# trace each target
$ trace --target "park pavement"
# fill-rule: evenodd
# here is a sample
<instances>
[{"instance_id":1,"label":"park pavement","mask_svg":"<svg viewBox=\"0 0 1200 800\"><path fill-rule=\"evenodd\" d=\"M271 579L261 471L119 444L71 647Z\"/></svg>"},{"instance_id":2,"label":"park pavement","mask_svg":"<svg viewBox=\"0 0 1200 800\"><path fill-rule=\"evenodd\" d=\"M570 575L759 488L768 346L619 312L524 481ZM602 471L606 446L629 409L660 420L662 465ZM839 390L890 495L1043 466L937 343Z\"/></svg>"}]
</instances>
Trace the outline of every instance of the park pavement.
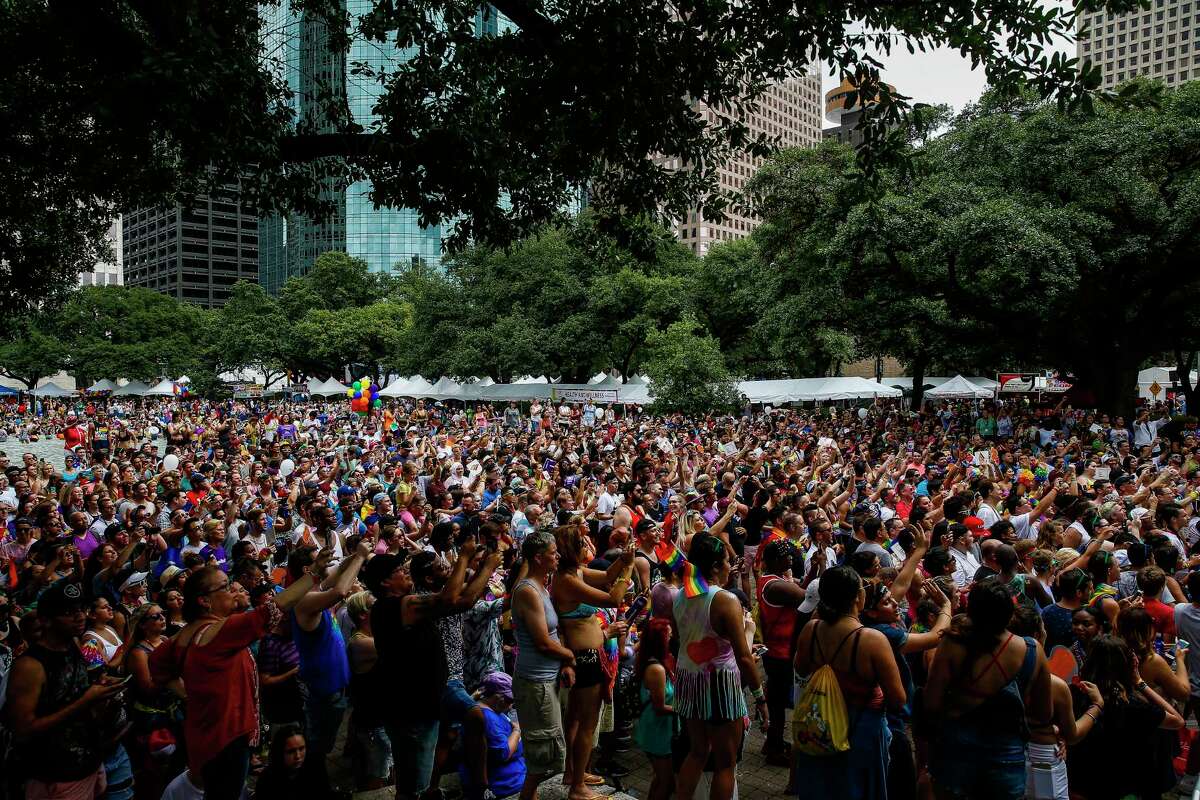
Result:
<instances>
[{"instance_id":1,"label":"park pavement","mask_svg":"<svg viewBox=\"0 0 1200 800\"><path fill-rule=\"evenodd\" d=\"M743 756L738 768L737 800L775 800L785 794L788 770L781 767L768 766L760 752L765 737L755 724L748 733ZM593 788L597 793L611 797L615 800L646 800L652 775L648 761L634 744L628 751L617 756L617 762L631 771L619 781L618 787L607 785ZM539 800L567 800L567 787L563 786L559 778L554 778L539 786ZM336 784L347 787L349 779L344 762L338 757L330 761L330 772ZM359 792L354 795L355 800L391 800L394 796L393 789L387 788L368 792ZM457 794L457 779L449 776L442 784L449 797ZM703 796L699 790L697 796Z\"/></svg>"}]
</instances>

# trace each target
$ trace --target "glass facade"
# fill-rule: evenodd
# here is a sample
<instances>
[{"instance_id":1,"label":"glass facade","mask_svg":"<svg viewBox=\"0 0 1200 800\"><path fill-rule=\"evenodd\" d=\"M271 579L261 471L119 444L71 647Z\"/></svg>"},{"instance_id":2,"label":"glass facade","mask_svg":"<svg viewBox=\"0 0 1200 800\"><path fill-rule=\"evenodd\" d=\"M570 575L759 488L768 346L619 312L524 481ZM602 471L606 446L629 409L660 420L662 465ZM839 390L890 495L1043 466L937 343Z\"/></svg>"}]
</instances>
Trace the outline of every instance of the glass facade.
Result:
<instances>
[{"instance_id":1,"label":"glass facade","mask_svg":"<svg viewBox=\"0 0 1200 800\"><path fill-rule=\"evenodd\" d=\"M267 217L260 222L259 279L266 290L276 294L289 277L305 274L319 255L335 249L365 260L373 273L390 271L419 259L435 265L441 261L443 232L440 226L422 227L414 210L375 207L370 198L371 182L360 181L343 188L330 184L322 190L334 210L327 218L316 220L294 215ZM323 129L322 120L313 116L318 106L312 98L343 93L355 121L369 129L376 120L373 110L383 86L368 77L352 74L351 64L364 63L380 70L404 61L409 56L391 43L354 39L344 60L330 49L322 22L292 7L289 0L282 0L276 5L262 6L266 45L263 58L286 80L294 95L292 102L298 117ZM512 29L512 23L489 7L478 12L476 27L479 35L498 35ZM375 0L346 0L346 8L354 20L371 8Z\"/></svg>"}]
</instances>

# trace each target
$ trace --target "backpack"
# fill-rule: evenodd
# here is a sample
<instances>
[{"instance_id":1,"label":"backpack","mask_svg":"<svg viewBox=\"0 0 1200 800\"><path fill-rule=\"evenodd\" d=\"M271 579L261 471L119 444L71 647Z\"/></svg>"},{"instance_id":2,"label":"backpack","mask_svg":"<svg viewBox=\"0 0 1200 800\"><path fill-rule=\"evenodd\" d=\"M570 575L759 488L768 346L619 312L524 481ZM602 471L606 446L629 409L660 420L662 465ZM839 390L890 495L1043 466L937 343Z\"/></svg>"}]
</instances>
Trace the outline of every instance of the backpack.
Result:
<instances>
[{"instance_id":1,"label":"backpack","mask_svg":"<svg viewBox=\"0 0 1200 800\"><path fill-rule=\"evenodd\" d=\"M849 716L844 697L831 663L847 640L854 637L856 646L862 628L858 628L844 639L830 659L809 676L796 703L793 715L793 747L810 756L832 756L849 750Z\"/></svg>"}]
</instances>

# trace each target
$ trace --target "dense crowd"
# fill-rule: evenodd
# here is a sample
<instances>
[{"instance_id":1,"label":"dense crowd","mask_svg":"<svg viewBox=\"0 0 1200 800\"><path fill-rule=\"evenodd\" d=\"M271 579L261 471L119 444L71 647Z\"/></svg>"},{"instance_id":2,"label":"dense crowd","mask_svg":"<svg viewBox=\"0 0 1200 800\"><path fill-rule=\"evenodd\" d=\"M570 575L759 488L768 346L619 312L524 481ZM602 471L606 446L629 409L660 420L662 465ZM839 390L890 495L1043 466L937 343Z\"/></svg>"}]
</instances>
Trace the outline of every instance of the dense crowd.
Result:
<instances>
[{"instance_id":1,"label":"dense crowd","mask_svg":"<svg viewBox=\"0 0 1200 800\"><path fill-rule=\"evenodd\" d=\"M398 798L431 798L454 772L466 798L535 797L540 783L561 779L571 800L588 800L623 771L616 754L636 746L653 768L648 800L737 797L737 771L754 721L766 732L762 755L801 797L1088 798L1158 797L1193 785L1200 761L1183 729L1200 693L1200 601L1200 445L1194 421L1150 407L1131 419L1024 402L943 403L918 413L896 406L747 409L742 413L689 419L585 402L463 406L408 400L358 415L346 403L98 399L0 407L0 511L7 523L0 549L0 669L5 791L13 798L324 798L336 796L329 766L348 763L354 790L394 785ZM41 436L62 439L63 462L50 464L20 446Z\"/></svg>"}]
</instances>

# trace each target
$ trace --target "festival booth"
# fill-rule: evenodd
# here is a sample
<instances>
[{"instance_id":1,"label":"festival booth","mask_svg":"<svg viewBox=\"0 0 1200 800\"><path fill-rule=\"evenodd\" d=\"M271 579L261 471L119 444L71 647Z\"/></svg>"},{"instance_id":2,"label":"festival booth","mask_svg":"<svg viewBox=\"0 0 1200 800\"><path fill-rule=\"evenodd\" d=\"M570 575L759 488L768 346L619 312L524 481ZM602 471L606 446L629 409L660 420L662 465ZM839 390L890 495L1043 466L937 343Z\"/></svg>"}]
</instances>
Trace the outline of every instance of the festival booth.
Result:
<instances>
[{"instance_id":1,"label":"festival booth","mask_svg":"<svg viewBox=\"0 0 1200 800\"><path fill-rule=\"evenodd\" d=\"M924 396L926 400L973 399L989 399L994 397L994 390L984 388L972 382L960 375L957 375L945 382L927 391Z\"/></svg>"},{"instance_id":2,"label":"festival booth","mask_svg":"<svg viewBox=\"0 0 1200 800\"><path fill-rule=\"evenodd\" d=\"M883 382L887 385L901 389L907 394L912 394L914 378L910 376L897 376L895 377L884 377ZM994 392L999 384L993 379L980 376L967 376L966 380L977 386ZM922 381L922 386L927 390L935 388L952 380L954 376L925 376Z\"/></svg>"},{"instance_id":3,"label":"festival booth","mask_svg":"<svg viewBox=\"0 0 1200 800\"><path fill-rule=\"evenodd\" d=\"M778 405L797 402L821 402L875 399L879 397L896 398L902 396L902 391L896 388L857 377L841 377L809 378L751 381L743 381L738 384L738 390L751 404Z\"/></svg>"},{"instance_id":4,"label":"festival booth","mask_svg":"<svg viewBox=\"0 0 1200 800\"><path fill-rule=\"evenodd\" d=\"M310 395L326 397L344 395L350 387L341 383L332 377L323 382L318 382L314 385L310 380L309 391Z\"/></svg>"},{"instance_id":5,"label":"festival booth","mask_svg":"<svg viewBox=\"0 0 1200 800\"><path fill-rule=\"evenodd\" d=\"M2 385L0 385L0 397L7 396L16 396L20 394L20 391L14 388Z\"/></svg>"},{"instance_id":6,"label":"festival booth","mask_svg":"<svg viewBox=\"0 0 1200 800\"><path fill-rule=\"evenodd\" d=\"M473 387L461 384L451 378L443 376L423 395L427 398L442 401L453 400L463 402L479 400L479 390Z\"/></svg>"},{"instance_id":7,"label":"festival booth","mask_svg":"<svg viewBox=\"0 0 1200 800\"><path fill-rule=\"evenodd\" d=\"M148 392L150 387L146 384L140 381L131 381L123 386L119 386L113 392L113 396L118 397L144 396Z\"/></svg>"},{"instance_id":8,"label":"festival booth","mask_svg":"<svg viewBox=\"0 0 1200 800\"><path fill-rule=\"evenodd\" d=\"M119 388L118 384L108 379L101 379L89 386L85 391L90 394L115 393Z\"/></svg>"},{"instance_id":9,"label":"festival booth","mask_svg":"<svg viewBox=\"0 0 1200 800\"><path fill-rule=\"evenodd\" d=\"M399 378L393 381L379 391L380 397L401 397L422 398L431 397L430 393L433 388L432 384L419 375L415 375L408 378Z\"/></svg>"},{"instance_id":10,"label":"festival booth","mask_svg":"<svg viewBox=\"0 0 1200 800\"><path fill-rule=\"evenodd\" d=\"M74 397L76 392L66 389L52 382L50 382L34 389L30 392L33 396L41 398L61 398Z\"/></svg>"},{"instance_id":11,"label":"festival booth","mask_svg":"<svg viewBox=\"0 0 1200 800\"><path fill-rule=\"evenodd\" d=\"M170 379L163 379L154 386L146 390L142 393L144 396L157 397L172 396L176 394L176 382Z\"/></svg>"}]
</instances>

